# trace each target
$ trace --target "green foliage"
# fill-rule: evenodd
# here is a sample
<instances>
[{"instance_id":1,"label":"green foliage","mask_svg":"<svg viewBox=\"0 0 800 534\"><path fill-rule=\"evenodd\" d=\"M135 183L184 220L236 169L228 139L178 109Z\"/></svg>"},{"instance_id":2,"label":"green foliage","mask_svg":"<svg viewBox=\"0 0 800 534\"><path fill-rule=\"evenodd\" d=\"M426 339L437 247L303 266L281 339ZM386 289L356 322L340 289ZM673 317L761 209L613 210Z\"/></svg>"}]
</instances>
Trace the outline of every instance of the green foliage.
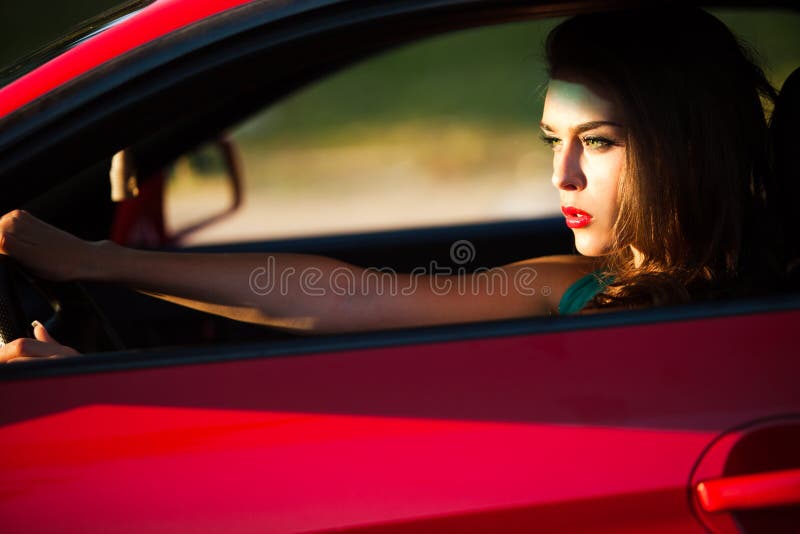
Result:
<instances>
[{"instance_id":1,"label":"green foliage","mask_svg":"<svg viewBox=\"0 0 800 534\"><path fill-rule=\"evenodd\" d=\"M783 82L794 69L800 67L800 15L795 11L787 11L773 10L765 12L755 12L749 9L718 9L709 11L728 25L736 35L745 41L755 53L755 57L764 68L771 82L779 89Z\"/></svg>"},{"instance_id":2,"label":"green foliage","mask_svg":"<svg viewBox=\"0 0 800 534\"><path fill-rule=\"evenodd\" d=\"M542 45L547 34L557 21L550 20L509 24L452 33L400 48L362 62L300 91L245 126L244 137L257 138L279 134L282 140L309 136L330 140L390 124L416 122L420 120L442 122L452 121L521 128L529 128L538 123L546 78L541 59Z\"/></svg>"}]
</instances>

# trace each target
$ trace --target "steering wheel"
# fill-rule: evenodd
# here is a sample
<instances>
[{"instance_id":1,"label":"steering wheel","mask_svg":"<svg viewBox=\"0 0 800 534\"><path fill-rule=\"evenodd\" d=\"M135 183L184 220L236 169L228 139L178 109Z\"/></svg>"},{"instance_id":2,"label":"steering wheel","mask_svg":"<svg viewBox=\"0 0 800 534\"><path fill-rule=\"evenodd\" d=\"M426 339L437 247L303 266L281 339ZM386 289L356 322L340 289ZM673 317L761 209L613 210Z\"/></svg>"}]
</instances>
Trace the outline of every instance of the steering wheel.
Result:
<instances>
[{"instance_id":1,"label":"steering wheel","mask_svg":"<svg viewBox=\"0 0 800 534\"><path fill-rule=\"evenodd\" d=\"M32 337L31 319L40 319L52 336L60 343L72 347L81 352L93 352L109 350L120 350L125 348L118 335L105 315L82 285L77 282L49 282L33 275L22 268L10 257L0 254L0 342L7 343L19 338ZM42 317L42 312L50 317Z\"/></svg>"}]
</instances>

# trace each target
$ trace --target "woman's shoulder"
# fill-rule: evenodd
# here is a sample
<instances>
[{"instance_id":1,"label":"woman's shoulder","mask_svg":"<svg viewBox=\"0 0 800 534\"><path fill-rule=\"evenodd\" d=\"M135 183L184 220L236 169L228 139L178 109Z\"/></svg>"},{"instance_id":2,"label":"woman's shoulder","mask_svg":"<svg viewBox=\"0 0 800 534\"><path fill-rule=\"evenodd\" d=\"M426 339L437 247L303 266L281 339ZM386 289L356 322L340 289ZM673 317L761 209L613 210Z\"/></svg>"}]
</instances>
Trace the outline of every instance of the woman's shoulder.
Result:
<instances>
[{"instance_id":1,"label":"woman's shoulder","mask_svg":"<svg viewBox=\"0 0 800 534\"><path fill-rule=\"evenodd\" d=\"M547 306L551 313L558 313L560 303L563 296L571 286L582 278L595 272L601 268L601 258L581 256L582 255L555 255L532 258L513 263L504 267L507 269L514 270L522 268L532 269L535 273L536 285L546 299Z\"/></svg>"},{"instance_id":2,"label":"woman's shoulder","mask_svg":"<svg viewBox=\"0 0 800 534\"><path fill-rule=\"evenodd\" d=\"M588 267L593 270L601 265L602 258L585 256L580 254L564 254L560 255L553 255L536 257L516 262L511 265L524 264L530 265L537 264L550 264L566 266L573 266L583 268Z\"/></svg>"}]
</instances>

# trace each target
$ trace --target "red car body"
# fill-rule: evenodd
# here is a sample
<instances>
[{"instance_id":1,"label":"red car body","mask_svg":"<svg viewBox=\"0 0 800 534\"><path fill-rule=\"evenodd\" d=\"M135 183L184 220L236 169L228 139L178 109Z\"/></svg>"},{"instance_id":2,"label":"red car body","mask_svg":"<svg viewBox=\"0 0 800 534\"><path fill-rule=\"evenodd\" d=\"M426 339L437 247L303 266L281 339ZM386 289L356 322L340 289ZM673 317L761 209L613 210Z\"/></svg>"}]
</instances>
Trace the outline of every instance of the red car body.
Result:
<instances>
[{"instance_id":1,"label":"red car body","mask_svg":"<svg viewBox=\"0 0 800 534\"><path fill-rule=\"evenodd\" d=\"M191 2L176 0L159 0L134 11L130 14L119 18L51 60L42 65L29 75L20 78L0 89L0 118L24 106L39 97L54 90L87 72L124 54L135 48L154 41L167 34L174 32L205 18L220 14L252 0L222 0Z\"/></svg>"},{"instance_id":2,"label":"red car body","mask_svg":"<svg viewBox=\"0 0 800 534\"><path fill-rule=\"evenodd\" d=\"M188 349L138 357L87 356L75 361L26 364L4 372L0 389L0 523L3 532L479 532L672 533L797 532L800 495L800 363L797 348L800 302L795 295L749 301L595 316L493 323L315 339L296 347L280 344ZM241 0L159 0L87 39L0 90L0 116L34 115L69 85L142 46L250 4ZM274 9L302 11L315 3L283 2Z\"/></svg>"}]
</instances>

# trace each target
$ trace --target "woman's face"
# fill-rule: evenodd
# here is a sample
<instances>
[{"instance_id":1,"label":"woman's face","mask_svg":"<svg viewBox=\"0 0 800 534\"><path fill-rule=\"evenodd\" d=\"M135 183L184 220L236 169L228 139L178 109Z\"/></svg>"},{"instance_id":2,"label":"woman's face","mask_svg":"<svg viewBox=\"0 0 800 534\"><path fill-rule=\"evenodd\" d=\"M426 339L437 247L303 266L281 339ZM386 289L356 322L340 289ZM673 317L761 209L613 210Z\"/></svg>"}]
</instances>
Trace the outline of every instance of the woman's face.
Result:
<instances>
[{"instance_id":1,"label":"woman's face","mask_svg":"<svg viewBox=\"0 0 800 534\"><path fill-rule=\"evenodd\" d=\"M553 170L552 183L560 192L561 206L567 225L573 230L577 250L585 256L599 256L607 253L612 242L612 230L618 211L618 190L625 163L625 132L621 116L609 97L592 85L573 77L558 77L550 81L545 101L541 125L544 140L553 150Z\"/></svg>"}]
</instances>

